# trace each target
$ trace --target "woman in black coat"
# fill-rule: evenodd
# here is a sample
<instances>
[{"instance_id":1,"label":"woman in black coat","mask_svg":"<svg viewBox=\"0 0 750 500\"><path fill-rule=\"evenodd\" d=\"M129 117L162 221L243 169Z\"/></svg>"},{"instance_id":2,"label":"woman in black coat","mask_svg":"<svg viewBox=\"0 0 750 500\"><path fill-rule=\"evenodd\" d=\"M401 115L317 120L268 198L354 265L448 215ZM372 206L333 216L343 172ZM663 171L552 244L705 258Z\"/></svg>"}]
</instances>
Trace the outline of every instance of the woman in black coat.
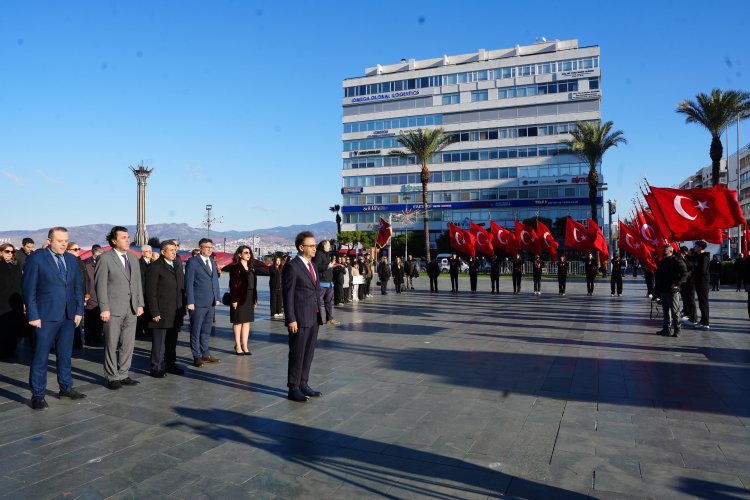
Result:
<instances>
[{"instance_id":1,"label":"woman in black coat","mask_svg":"<svg viewBox=\"0 0 750 500\"><path fill-rule=\"evenodd\" d=\"M1 256L0 261L0 355L7 356L14 356L18 336L23 334L25 327L22 292L22 270L15 259L15 250L12 244L6 243L0 245Z\"/></svg>"},{"instance_id":2,"label":"woman in black coat","mask_svg":"<svg viewBox=\"0 0 750 500\"><path fill-rule=\"evenodd\" d=\"M400 294L404 283L405 275L405 270L404 266L400 257L396 257L396 259L393 265L392 274L396 291L396 293Z\"/></svg>"},{"instance_id":3,"label":"woman in black coat","mask_svg":"<svg viewBox=\"0 0 750 500\"><path fill-rule=\"evenodd\" d=\"M381 261L378 265L377 270L378 278L380 282L382 296L387 294L387 283L390 278L391 271L386 257L382 257Z\"/></svg>"},{"instance_id":4,"label":"woman in black coat","mask_svg":"<svg viewBox=\"0 0 750 500\"><path fill-rule=\"evenodd\" d=\"M282 310L282 290L281 275L282 267L281 258L277 256L274 258L273 263L269 270L270 305L270 313L272 318L278 318L283 317Z\"/></svg>"},{"instance_id":5,"label":"woman in black coat","mask_svg":"<svg viewBox=\"0 0 750 500\"><path fill-rule=\"evenodd\" d=\"M512 277L514 294L520 294L521 290L521 284L523 273L523 268L524 264L520 253L518 253L512 263Z\"/></svg>"},{"instance_id":6,"label":"woman in black coat","mask_svg":"<svg viewBox=\"0 0 750 500\"><path fill-rule=\"evenodd\" d=\"M241 245L236 251L233 257L233 263L230 273L229 286L230 292L230 317L232 322L235 342L235 354L240 355L251 355L247 345L250 331L250 325L254 320L254 310L258 303L257 286L257 277L254 267L254 258L252 250L247 246Z\"/></svg>"}]
</instances>

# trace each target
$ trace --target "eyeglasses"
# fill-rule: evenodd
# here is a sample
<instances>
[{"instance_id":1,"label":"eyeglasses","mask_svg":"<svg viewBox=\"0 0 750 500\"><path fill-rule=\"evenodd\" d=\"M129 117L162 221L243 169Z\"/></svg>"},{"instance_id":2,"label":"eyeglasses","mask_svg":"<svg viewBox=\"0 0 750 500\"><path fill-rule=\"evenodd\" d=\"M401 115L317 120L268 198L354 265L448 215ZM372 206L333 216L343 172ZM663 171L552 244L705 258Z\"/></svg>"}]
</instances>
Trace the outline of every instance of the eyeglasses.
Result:
<instances>
[{"instance_id":1,"label":"eyeglasses","mask_svg":"<svg viewBox=\"0 0 750 500\"><path fill-rule=\"evenodd\" d=\"M210 250L214 247L211 246L201 246L200 248L201 250L205 249Z\"/></svg>"},{"instance_id":2,"label":"eyeglasses","mask_svg":"<svg viewBox=\"0 0 750 500\"><path fill-rule=\"evenodd\" d=\"M242 254L245 255L250 255L251 252L247 251L243 251Z\"/></svg>"},{"instance_id":3,"label":"eyeglasses","mask_svg":"<svg viewBox=\"0 0 750 500\"><path fill-rule=\"evenodd\" d=\"M303 244L299 246L306 247L315 247L318 245L313 244L309 244L309 245L308 245Z\"/></svg>"},{"instance_id":4,"label":"eyeglasses","mask_svg":"<svg viewBox=\"0 0 750 500\"><path fill-rule=\"evenodd\" d=\"M1 252L6 253L12 254L15 253L15 250L12 250L6 249Z\"/></svg>"},{"instance_id":5,"label":"eyeglasses","mask_svg":"<svg viewBox=\"0 0 750 500\"><path fill-rule=\"evenodd\" d=\"M79 248L73 248L69 249L69 251L76 252L82 250Z\"/></svg>"}]
</instances>

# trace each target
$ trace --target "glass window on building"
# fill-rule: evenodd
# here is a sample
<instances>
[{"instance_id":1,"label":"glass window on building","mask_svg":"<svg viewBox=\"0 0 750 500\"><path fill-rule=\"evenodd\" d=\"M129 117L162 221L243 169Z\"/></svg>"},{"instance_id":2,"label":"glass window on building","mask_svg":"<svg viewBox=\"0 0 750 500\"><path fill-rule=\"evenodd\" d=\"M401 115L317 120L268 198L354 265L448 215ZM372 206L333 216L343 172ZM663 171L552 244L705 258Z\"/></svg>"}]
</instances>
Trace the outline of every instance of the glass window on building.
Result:
<instances>
[{"instance_id":1,"label":"glass window on building","mask_svg":"<svg viewBox=\"0 0 750 500\"><path fill-rule=\"evenodd\" d=\"M453 93L449 94L446 94L442 95L442 105L458 104L460 101L460 94L458 93Z\"/></svg>"},{"instance_id":2,"label":"glass window on building","mask_svg":"<svg viewBox=\"0 0 750 500\"><path fill-rule=\"evenodd\" d=\"M473 91L471 94L471 101L474 102L483 101L487 101L488 99L488 91L486 90L483 90L479 91Z\"/></svg>"}]
</instances>

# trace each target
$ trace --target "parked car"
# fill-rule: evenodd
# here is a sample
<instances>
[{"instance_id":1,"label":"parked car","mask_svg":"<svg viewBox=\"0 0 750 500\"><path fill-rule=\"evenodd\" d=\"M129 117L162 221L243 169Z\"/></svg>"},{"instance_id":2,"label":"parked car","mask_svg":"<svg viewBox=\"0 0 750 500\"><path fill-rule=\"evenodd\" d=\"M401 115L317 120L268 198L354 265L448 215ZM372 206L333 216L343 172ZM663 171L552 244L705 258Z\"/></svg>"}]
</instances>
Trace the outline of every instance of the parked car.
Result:
<instances>
[{"instance_id":1,"label":"parked car","mask_svg":"<svg viewBox=\"0 0 750 500\"><path fill-rule=\"evenodd\" d=\"M445 272L449 272L449 260L452 254L438 254L436 257L441 273ZM459 272L464 273L468 273L469 268L468 263L461 259L461 264L459 268Z\"/></svg>"}]
</instances>

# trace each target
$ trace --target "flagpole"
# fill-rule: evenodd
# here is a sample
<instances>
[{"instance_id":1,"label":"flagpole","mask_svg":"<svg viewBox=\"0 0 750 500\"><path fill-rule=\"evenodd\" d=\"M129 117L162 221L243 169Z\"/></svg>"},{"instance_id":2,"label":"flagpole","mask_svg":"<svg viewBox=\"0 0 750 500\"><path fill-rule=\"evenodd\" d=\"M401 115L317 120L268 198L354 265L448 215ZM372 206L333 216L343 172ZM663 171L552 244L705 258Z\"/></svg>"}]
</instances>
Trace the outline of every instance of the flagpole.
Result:
<instances>
[{"instance_id":1,"label":"flagpole","mask_svg":"<svg viewBox=\"0 0 750 500\"><path fill-rule=\"evenodd\" d=\"M740 197L741 187L741 179L740 175L741 171L740 164L740 112L737 115L737 152L736 156L737 166L737 189L738 203L741 203ZM738 253L742 251L742 226L738 226L738 236L737 240L738 246ZM743 217L744 219L744 212Z\"/></svg>"},{"instance_id":2,"label":"flagpole","mask_svg":"<svg viewBox=\"0 0 750 500\"><path fill-rule=\"evenodd\" d=\"M392 259L392 240L393 238L391 233L391 236L388 241L388 257L389 263ZM388 222L390 227L392 232L392 215L389 211L389 217Z\"/></svg>"},{"instance_id":3,"label":"flagpole","mask_svg":"<svg viewBox=\"0 0 750 500\"><path fill-rule=\"evenodd\" d=\"M670 233L671 240L676 242L675 238L674 233L671 228L667 222L666 216L664 214L654 194L654 200L656 207L659 211L663 220L664 220ZM644 182L646 183L646 187L650 190L651 188L650 184L648 182L647 178L644 177ZM645 199L645 195L644 193L644 197Z\"/></svg>"}]
</instances>

